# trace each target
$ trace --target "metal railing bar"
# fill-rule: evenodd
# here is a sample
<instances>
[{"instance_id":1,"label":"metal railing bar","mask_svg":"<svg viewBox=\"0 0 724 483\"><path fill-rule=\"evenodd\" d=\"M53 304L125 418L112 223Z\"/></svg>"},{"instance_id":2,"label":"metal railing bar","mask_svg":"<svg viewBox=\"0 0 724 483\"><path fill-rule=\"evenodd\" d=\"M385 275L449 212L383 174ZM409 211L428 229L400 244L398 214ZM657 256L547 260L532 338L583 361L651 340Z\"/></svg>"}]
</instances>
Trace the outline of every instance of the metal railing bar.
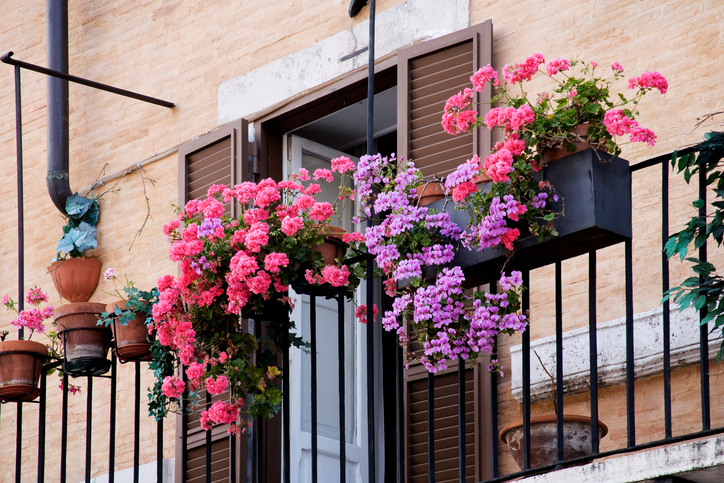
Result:
<instances>
[{"instance_id":1,"label":"metal railing bar","mask_svg":"<svg viewBox=\"0 0 724 483\"><path fill-rule=\"evenodd\" d=\"M17 408L16 413L16 450L15 473L15 482L20 483L21 482L22 472L22 448L23 406L22 402L18 402L16 405Z\"/></svg>"},{"instance_id":2,"label":"metal railing bar","mask_svg":"<svg viewBox=\"0 0 724 483\"><path fill-rule=\"evenodd\" d=\"M368 462L368 479L369 483L375 483L376 479L375 430L375 416L374 412L375 404L374 375L375 377L374 350L374 329L377 324L374 323L373 302L374 290L373 267L373 262L371 259L367 261L366 286L367 311L366 340L367 404ZM370 0L372 5L375 0Z\"/></svg>"},{"instance_id":3,"label":"metal railing bar","mask_svg":"<svg viewBox=\"0 0 724 483\"><path fill-rule=\"evenodd\" d=\"M635 422L634 365L634 319L633 296L633 273L632 240L625 240L625 275L626 323L626 402L627 424L627 447L635 446Z\"/></svg>"},{"instance_id":4,"label":"metal railing bar","mask_svg":"<svg viewBox=\"0 0 724 483\"><path fill-rule=\"evenodd\" d=\"M665 430L665 438L672 438L672 418L671 395L670 347L670 304L667 299L663 304L663 363ZM669 263L664 249L669 237L669 166L667 162L663 162L662 165L662 296L670 287L670 282Z\"/></svg>"},{"instance_id":5,"label":"metal railing bar","mask_svg":"<svg viewBox=\"0 0 724 483\"><path fill-rule=\"evenodd\" d=\"M528 326L522 335L522 343L523 347L522 354L523 399L523 427L524 461L524 469L530 468L530 369L531 365L530 354L530 329ZM525 314L530 308L530 295L528 290L524 290L522 296L522 310ZM524 287L530 287L529 276L529 271L525 270L522 275Z\"/></svg>"},{"instance_id":6,"label":"metal railing bar","mask_svg":"<svg viewBox=\"0 0 724 483\"><path fill-rule=\"evenodd\" d=\"M13 65L17 68L22 68L43 74L108 92L142 101L169 108L174 108L173 103L111 86L64 73L11 58L15 53L11 51L1 56L0 61L7 64Z\"/></svg>"},{"instance_id":7,"label":"metal railing bar","mask_svg":"<svg viewBox=\"0 0 724 483\"><path fill-rule=\"evenodd\" d=\"M40 384L41 390L40 396L38 424L38 466L37 479L38 483L44 483L45 479L45 453L46 427L46 390L47 376L44 369L41 372Z\"/></svg>"},{"instance_id":8,"label":"metal railing bar","mask_svg":"<svg viewBox=\"0 0 724 483\"><path fill-rule=\"evenodd\" d=\"M159 419L157 422L157 464L156 469L157 483L162 483L163 479L163 419Z\"/></svg>"},{"instance_id":9,"label":"metal railing bar","mask_svg":"<svg viewBox=\"0 0 724 483\"><path fill-rule=\"evenodd\" d=\"M140 447L140 388L141 384L140 377L141 374L140 369L140 362L135 362L135 390L134 413L134 451L133 466L134 470L133 483L139 483L139 469Z\"/></svg>"},{"instance_id":10,"label":"metal railing bar","mask_svg":"<svg viewBox=\"0 0 724 483\"><path fill-rule=\"evenodd\" d=\"M290 356L288 344L285 344L283 348L283 367L282 390L283 394L282 405L283 431L283 479L284 483L291 483L291 464L290 421L290 387L289 380L291 375L289 370L290 366ZM288 319L284 321L285 329L285 333L289 333L290 323Z\"/></svg>"},{"instance_id":11,"label":"metal railing bar","mask_svg":"<svg viewBox=\"0 0 724 483\"><path fill-rule=\"evenodd\" d=\"M61 422L61 450L60 473L60 483L66 483L67 452L68 424L68 374L64 370L63 377L62 413Z\"/></svg>"},{"instance_id":12,"label":"metal railing bar","mask_svg":"<svg viewBox=\"0 0 724 483\"><path fill-rule=\"evenodd\" d=\"M464 360L460 357L458 360L458 445L459 453L458 457L459 461L459 479L460 483L465 483L466 479L466 396L465 391L466 387L465 366Z\"/></svg>"},{"instance_id":13,"label":"metal railing bar","mask_svg":"<svg viewBox=\"0 0 724 483\"><path fill-rule=\"evenodd\" d=\"M635 446L619 448L617 449L567 460L561 464L560 462L531 469L517 472L486 480L484 483L496 483L513 480L534 475L548 473L554 470L568 467L579 466L597 460L601 460L613 456L630 453L683 442L716 435L724 434L724 427L664 439L640 444Z\"/></svg>"},{"instance_id":14,"label":"metal railing bar","mask_svg":"<svg viewBox=\"0 0 724 483\"><path fill-rule=\"evenodd\" d=\"M318 410L317 404L318 400L317 373L317 349L316 326L316 295L310 295L310 316L311 368L311 460L312 482L315 483L318 481Z\"/></svg>"},{"instance_id":15,"label":"metal railing bar","mask_svg":"<svg viewBox=\"0 0 724 483\"><path fill-rule=\"evenodd\" d=\"M427 448L428 470L428 483L435 483L435 469L434 418L434 397L435 392L434 385L434 375L428 371L427 376Z\"/></svg>"},{"instance_id":16,"label":"metal railing bar","mask_svg":"<svg viewBox=\"0 0 724 483\"><path fill-rule=\"evenodd\" d=\"M109 443L109 483L114 483L115 477L115 447L116 413L116 402L117 380L117 362L115 353L112 353L110 400L110 426L109 430L110 434Z\"/></svg>"},{"instance_id":17,"label":"metal railing bar","mask_svg":"<svg viewBox=\"0 0 724 483\"><path fill-rule=\"evenodd\" d=\"M229 434L230 456L230 483L236 483L237 481L236 474L237 470L236 465L237 460L236 441L237 437L232 434ZM246 431L248 431L252 428L250 428Z\"/></svg>"},{"instance_id":18,"label":"metal railing bar","mask_svg":"<svg viewBox=\"0 0 724 483\"><path fill-rule=\"evenodd\" d=\"M662 163L666 164L667 162L671 160L673 152L669 152L643 161L629 167L631 173L637 171ZM678 155L681 156L692 153L697 152L697 150L695 146L682 149L677 151Z\"/></svg>"},{"instance_id":19,"label":"metal railing bar","mask_svg":"<svg viewBox=\"0 0 724 483\"><path fill-rule=\"evenodd\" d=\"M211 477L212 455L212 430L207 430L209 431L205 431L205 483L212 483ZM212 398L211 394L207 390L205 397L205 409L208 411L210 408L212 402Z\"/></svg>"},{"instance_id":20,"label":"metal railing bar","mask_svg":"<svg viewBox=\"0 0 724 483\"><path fill-rule=\"evenodd\" d=\"M708 336L708 324L700 325L707 315L706 305L699 310L700 333L700 373L701 395L702 429L706 430L710 429L710 398L709 375ZM699 162L699 179L698 177L699 197L703 202L699 210L699 219L706 221L706 217L707 185L706 181L707 175L707 168L706 164L703 160ZM703 245L699 249L698 257L701 262L707 262L707 242L705 237ZM699 285L703 284L703 276L699 275Z\"/></svg>"},{"instance_id":21,"label":"metal railing bar","mask_svg":"<svg viewBox=\"0 0 724 483\"><path fill-rule=\"evenodd\" d=\"M87 400L86 411L86 441L85 464L85 479L86 483L90 483L91 477L92 431L92 404L93 382L93 378L89 375L87 378L87 391L86 396Z\"/></svg>"},{"instance_id":22,"label":"metal railing bar","mask_svg":"<svg viewBox=\"0 0 724 483\"><path fill-rule=\"evenodd\" d=\"M563 445L563 359L562 330L562 265L560 261L555 262L555 285L556 343L556 386L555 390L556 394L557 434L557 459L559 462L565 460Z\"/></svg>"},{"instance_id":23,"label":"metal railing bar","mask_svg":"<svg viewBox=\"0 0 724 483\"><path fill-rule=\"evenodd\" d=\"M591 432L592 437L591 444L592 455L599 453L598 422L598 385L597 344L597 310L596 301L597 286L596 274L597 266L596 251L592 249L589 253L589 350L590 372L590 398Z\"/></svg>"},{"instance_id":24,"label":"metal railing bar","mask_svg":"<svg viewBox=\"0 0 724 483\"><path fill-rule=\"evenodd\" d=\"M188 428L187 405L186 399L182 398L181 401L181 424L182 428L181 435L181 473L182 471L181 481L185 481L187 474L187 464ZM188 385L188 377L185 371L181 370L181 376L185 385Z\"/></svg>"},{"instance_id":25,"label":"metal railing bar","mask_svg":"<svg viewBox=\"0 0 724 483\"><path fill-rule=\"evenodd\" d=\"M21 76L20 68L16 66L14 70L15 76L15 97L16 119L16 171L17 193L18 239L18 298L19 310L24 310L24 227L23 162L22 127ZM22 414L23 404L17 402L16 442L15 482L20 483L22 474ZM18 338L23 340L24 330L21 326L18 331Z\"/></svg>"},{"instance_id":26,"label":"metal railing bar","mask_svg":"<svg viewBox=\"0 0 724 483\"><path fill-rule=\"evenodd\" d=\"M499 473L498 442L498 416L497 412L498 402L498 376L497 372L494 371L489 373L490 381L490 397L492 410L490 415L491 433L490 435L491 439L492 466L491 471L493 478L497 478ZM492 354L497 354L497 337L493 335ZM489 290L491 294L497 294L497 285L494 281L490 286Z\"/></svg>"},{"instance_id":27,"label":"metal railing bar","mask_svg":"<svg viewBox=\"0 0 724 483\"><path fill-rule=\"evenodd\" d=\"M403 350L399 343L399 337L398 335L396 349L396 383L397 405L397 455L398 477L398 483L405 483L405 421L404 392L404 375Z\"/></svg>"},{"instance_id":28,"label":"metal railing bar","mask_svg":"<svg viewBox=\"0 0 724 483\"><path fill-rule=\"evenodd\" d=\"M339 401L339 449L340 471L340 483L346 483L346 409L345 364L345 324L344 301L343 295L337 295L337 304L338 320L337 324L338 330L338 379ZM368 323L373 323L373 321L368 321Z\"/></svg>"}]
</instances>

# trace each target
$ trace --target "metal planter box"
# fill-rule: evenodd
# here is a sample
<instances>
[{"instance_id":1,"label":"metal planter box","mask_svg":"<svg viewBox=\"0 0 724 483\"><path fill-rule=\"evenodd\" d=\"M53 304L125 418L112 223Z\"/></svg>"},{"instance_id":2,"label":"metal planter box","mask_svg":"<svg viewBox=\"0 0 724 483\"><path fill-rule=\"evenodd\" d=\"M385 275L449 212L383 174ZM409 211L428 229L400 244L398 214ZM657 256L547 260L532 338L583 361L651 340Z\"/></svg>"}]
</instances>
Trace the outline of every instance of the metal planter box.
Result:
<instances>
[{"instance_id":1,"label":"metal planter box","mask_svg":"<svg viewBox=\"0 0 724 483\"><path fill-rule=\"evenodd\" d=\"M561 199L550 206L560 212L565 202L565 215L554 222L559 235L539 242L534 236L515 243L515 253L506 266L506 272L513 270L532 269L577 256L631 239L632 235L631 212L631 177L628 161L590 148L552 162L542 170L542 176L551 182ZM459 250L452 263L462 268L466 277L466 285L475 286L496 280L506 259L506 250L500 246L479 251ZM445 209L460 227L468 226L468 215L464 212L455 210L451 202ZM445 199L431 203L428 207L443 210Z\"/></svg>"}]
</instances>

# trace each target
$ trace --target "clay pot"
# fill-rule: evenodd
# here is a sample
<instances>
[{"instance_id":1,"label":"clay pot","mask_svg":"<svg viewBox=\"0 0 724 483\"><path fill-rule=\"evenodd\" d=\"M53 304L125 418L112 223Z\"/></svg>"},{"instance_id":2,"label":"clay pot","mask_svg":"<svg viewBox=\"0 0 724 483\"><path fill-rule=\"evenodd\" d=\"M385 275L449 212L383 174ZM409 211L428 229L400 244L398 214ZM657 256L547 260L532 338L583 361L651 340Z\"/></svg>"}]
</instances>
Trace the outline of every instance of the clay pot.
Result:
<instances>
[{"instance_id":1,"label":"clay pot","mask_svg":"<svg viewBox=\"0 0 724 483\"><path fill-rule=\"evenodd\" d=\"M534 468L557 463L557 419L556 415L531 416L530 433L531 446L530 455L530 467ZM564 415L564 459L567 460L588 455L592 453L591 421L590 417L574 415ZM521 419L505 426L499 433L500 439L507 444L516 463L521 470L524 466L523 420ZM607 434L608 430L607 426L598 420L599 441Z\"/></svg>"},{"instance_id":2,"label":"clay pot","mask_svg":"<svg viewBox=\"0 0 724 483\"><path fill-rule=\"evenodd\" d=\"M106 357L111 344L111 330L103 325L96 325L101 313L107 309L104 304L81 302L62 305L54 308L54 316L61 343L65 351L65 359L64 368L70 375L98 375L106 373L110 368L110 362Z\"/></svg>"},{"instance_id":3,"label":"clay pot","mask_svg":"<svg viewBox=\"0 0 724 483\"><path fill-rule=\"evenodd\" d=\"M598 149L599 151L608 152L607 148L603 145L592 146L588 141L587 134L590 124L588 123L577 125L571 132L578 136L580 140L572 142L577 147L574 152L567 151L565 145L560 147L547 149L542 153L541 164L544 165L550 162L572 154L591 148Z\"/></svg>"},{"instance_id":4,"label":"clay pot","mask_svg":"<svg viewBox=\"0 0 724 483\"><path fill-rule=\"evenodd\" d=\"M7 401L32 401L40 395L40 389L38 385L42 368L48 354L48 348L39 342L23 340L13 340L11 341L0 341L0 400Z\"/></svg>"},{"instance_id":5,"label":"clay pot","mask_svg":"<svg viewBox=\"0 0 724 483\"><path fill-rule=\"evenodd\" d=\"M152 357L150 350L151 345L155 339L155 334L149 334L145 321L148 316L144 313L136 313L135 318L126 325L120 324L116 317L111 327L115 342L113 347L117 357L123 362L132 360L151 361ZM110 303L106 306L106 310L109 314L113 312L118 305L123 311L126 307L125 301Z\"/></svg>"},{"instance_id":6,"label":"clay pot","mask_svg":"<svg viewBox=\"0 0 724 483\"><path fill-rule=\"evenodd\" d=\"M344 255L348 245L342 241L343 236L347 232L342 228L330 225L325 233L323 233L325 240L323 244L312 247L312 251L321 253L323 257L325 265L331 265L335 264L335 259L341 259Z\"/></svg>"},{"instance_id":7,"label":"clay pot","mask_svg":"<svg viewBox=\"0 0 724 483\"><path fill-rule=\"evenodd\" d=\"M432 182L421 185L415 188L419 200L418 202L418 206L424 206L441 199L445 197L442 185L437 182Z\"/></svg>"},{"instance_id":8,"label":"clay pot","mask_svg":"<svg viewBox=\"0 0 724 483\"><path fill-rule=\"evenodd\" d=\"M99 260L92 258L69 258L65 260L53 262L48 269L56 289L62 298L72 303L85 302L89 300L96 288L99 280L102 264Z\"/></svg>"}]
</instances>

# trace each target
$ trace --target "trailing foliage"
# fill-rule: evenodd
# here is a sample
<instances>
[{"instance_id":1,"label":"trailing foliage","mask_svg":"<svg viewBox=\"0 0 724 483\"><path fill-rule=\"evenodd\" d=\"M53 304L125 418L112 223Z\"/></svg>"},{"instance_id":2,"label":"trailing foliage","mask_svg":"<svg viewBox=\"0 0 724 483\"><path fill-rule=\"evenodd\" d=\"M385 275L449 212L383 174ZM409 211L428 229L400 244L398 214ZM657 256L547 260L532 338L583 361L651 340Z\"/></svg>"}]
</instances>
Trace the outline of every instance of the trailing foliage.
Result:
<instances>
[{"instance_id":1,"label":"trailing foliage","mask_svg":"<svg viewBox=\"0 0 724 483\"><path fill-rule=\"evenodd\" d=\"M671 300L684 308L693 305L696 310L704 310L704 316L701 320L702 326L714 321L713 330L721 329L724 336L724 278L717 273L714 265L695 257L685 258L693 241L693 249L699 249L710 238L716 241L718 247L722 245L724 231L724 173L721 169L724 156L724 132L712 132L705 135L705 141L696 146L697 153L680 156L675 151L672 156L672 167L676 168L678 173L683 173L685 181L689 183L693 175L704 169L707 187L711 187L715 197L711 204L714 209L712 213L691 218L684 229L670 237L665 246L666 255L670 258L678 254L681 261L685 259L693 264L692 269L697 275L688 278L679 286L674 287L667 291L663 301ZM705 200L697 199L691 204L699 211L705 213ZM724 356L724 340L717 355L718 363Z\"/></svg>"}]
</instances>

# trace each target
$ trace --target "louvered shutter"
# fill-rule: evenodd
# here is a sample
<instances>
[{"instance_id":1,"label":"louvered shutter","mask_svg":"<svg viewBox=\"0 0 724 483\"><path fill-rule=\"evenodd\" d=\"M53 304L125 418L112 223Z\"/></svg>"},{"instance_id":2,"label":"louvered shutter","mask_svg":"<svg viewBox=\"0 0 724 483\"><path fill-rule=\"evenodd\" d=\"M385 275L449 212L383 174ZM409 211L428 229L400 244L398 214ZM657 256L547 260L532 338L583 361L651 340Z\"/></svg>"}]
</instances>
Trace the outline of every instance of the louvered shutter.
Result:
<instances>
[{"instance_id":1,"label":"louvered shutter","mask_svg":"<svg viewBox=\"0 0 724 483\"><path fill-rule=\"evenodd\" d=\"M398 155L412 160L425 177L446 175L475 154L483 157L489 153L491 144L489 131L480 128L471 133L452 136L444 132L441 125L442 112L447 98L470 86L470 77L475 70L490 63L492 58L492 22L488 21L464 30L402 50L398 54ZM493 430L490 426L489 376L486 370L466 368L465 372L466 412L466 481L473 482L490 477L490 453L489 446ZM458 482L458 408L457 397L458 385L457 362L444 373L434 376L435 394L434 404L435 482ZM428 481L427 422L427 372L418 362L405 372L405 399L406 476L409 483ZM487 85L483 92L476 94L477 109L483 116L489 107L491 90ZM409 350L416 351L420 347L412 346Z\"/></svg>"},{"instance_id":2,"label":"louvered shutter","mask_svg":"<svg viewBox=\"0 0 724 483\"><path fill-rule=\"evenodd\" d=\"M205 198L209 187L214 184L234 185L248 179L249 161L248 125L246 120L240 119L223 126L212 132L193 140L179 148L179 206L184 206L188 200ZM176 482L181 483L206 483L207 445L206 432L200 427L199 414L206 407L202 405L186 415L177 416ZM242 482L241 475L246 475L246 461L247 435L242 435L240 439L229 435L226 426L213 427L211 435L211 482L216 483ZM225 214L235 216L237 208L231 203L226 203ZM213 401L229 398L229 393L213 396ZM205 401L205 391L200 391L201 401Z\"/></svg>"},{"instance_id":3,"label":"louvered shutter","mask_svg":"<svg viewBox=\"0 0 724 483\"><path fill-rule=\"evenodd\" d=\"M467 87L471 87L470 77L475 70L490 63L492 59L492 22L487 22L402 50L398 54L398 147L398 154L412 160L427 178L432 175L445 176L475 154L482 155L490 151L490 132L479 127L472 133L453 136L445 133L441 125L442 112L447 99ZM487 85L483 92L476 94L477 111L488 110L491 94L491 88Z\"/></svg>"}]
</instances>

